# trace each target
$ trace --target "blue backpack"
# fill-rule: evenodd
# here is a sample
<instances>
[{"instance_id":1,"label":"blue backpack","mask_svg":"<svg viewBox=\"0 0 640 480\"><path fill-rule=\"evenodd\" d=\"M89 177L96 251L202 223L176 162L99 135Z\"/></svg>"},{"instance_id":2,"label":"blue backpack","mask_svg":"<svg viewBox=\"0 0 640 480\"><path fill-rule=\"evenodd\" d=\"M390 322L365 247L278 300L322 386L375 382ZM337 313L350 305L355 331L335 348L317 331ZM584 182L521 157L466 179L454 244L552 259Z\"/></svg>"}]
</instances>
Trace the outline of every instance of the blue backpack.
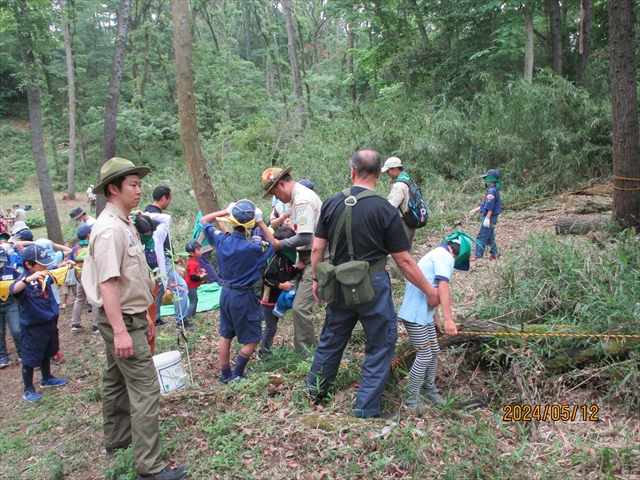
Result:
<instances>
[{"instance_id":1,"label":"blue backpack","mask_svg":"<svg viewBox=\"0 0 640 480\"><path fill-rule=\"evenodd\" d=\"M422 228L427 224L429 215L429 210L427 205L423 198L421 191L414 181L410 178L407 180L403 178L398 180L408 185L409 191L408 210L402 216L403 219L406 225L411 228Z\"/></svg>"}]
</instances>

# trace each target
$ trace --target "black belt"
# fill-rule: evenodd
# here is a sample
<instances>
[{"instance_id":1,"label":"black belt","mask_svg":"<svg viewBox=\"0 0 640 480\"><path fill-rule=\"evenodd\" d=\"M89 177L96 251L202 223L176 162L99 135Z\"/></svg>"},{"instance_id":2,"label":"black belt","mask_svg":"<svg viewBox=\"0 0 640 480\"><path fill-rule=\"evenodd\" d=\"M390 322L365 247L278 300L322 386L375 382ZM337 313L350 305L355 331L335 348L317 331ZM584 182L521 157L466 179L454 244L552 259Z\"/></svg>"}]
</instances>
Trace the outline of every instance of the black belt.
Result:
<instances>
[{"instance_id":1,"label":"black belt","mask_svg":"<svg viewBox=\"0 0 640 480\"><path fill-rule=\"evenodd\" d=\"M222 283L224 284L222 285L232 289L246 290L252 288L252 286L233 286L226 283Z\"/></svg>"}]
</instances>

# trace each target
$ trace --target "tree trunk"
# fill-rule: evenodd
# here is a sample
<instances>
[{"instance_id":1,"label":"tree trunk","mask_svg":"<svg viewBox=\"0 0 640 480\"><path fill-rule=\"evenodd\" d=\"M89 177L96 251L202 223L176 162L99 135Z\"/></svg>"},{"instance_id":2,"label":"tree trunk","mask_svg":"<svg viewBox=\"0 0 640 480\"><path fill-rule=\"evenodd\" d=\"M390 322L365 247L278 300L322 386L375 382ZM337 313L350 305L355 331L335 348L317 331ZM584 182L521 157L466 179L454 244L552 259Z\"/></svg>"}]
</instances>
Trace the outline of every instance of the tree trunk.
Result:
<instances>
[{"instance_id":1,"label":"tree trunk","mask_svg":"<svg viewBox=\"0 0 640 480\"><path fill-rule=\"evenodd\" d=\"M526 2L524 9L525 39L525 56L524 79L525 83L532 85L534 58L534 36L532 2Z\"/></svg>"},{"instance_id":2,"label":"tree trunk","mask_svg":"<svg viewBox=\"0 0 640 480\"><path fill-rule=\"evenodd\" d=\"M555 74L562 76L563 57L562 34L562 23L559 0L549 0L548 9L549 7L549 14L551 35L552 51L552 68Z\"/></svg>"},{"instance_id":3,"label":"tree trunk","mask_svg":"<svg viewBox=\"0 0 640 480\"><path fill-rule=\"evenodd\" d=\"M55 175L57 178L60 174L60 172L57 154L57 147L55 137L55 132L52 120L48 117L47 122L50 133L50 143L52 151L52 154L54 162L54 167Z\"/></svg>"},{"instance_id":4,"label":"tree trunk","mask_svg":"<svg viewBox=\"0 0 640 480\"><path fill-rule=\"evenodd\" d=\"M110 158L116 156L117 148L117 111L122 82L122 79L126 54L126 44L129 26L129 20L131 9L131 0L121 0L118 16L117 36L115 40L114 51L110 80L107 92L107 96L105 108L104 139L103 149L100 166L104 165ZM96 212L98 216L106 204L106 197L102 195L98 195L96 199Z\"/></svg>"},{"instance_id":5,"label":"tree trunk","mask_svg":"<svg viewBox=\"0 0 640 480\"><path fill-rule=\"evenodd\" d=\"M84 143L82 123L82 117L80 112L77 112L77 121L78 119L77 127L78 133L79 149L83 167L86 171L87 167L86 153Z\"/></svg>"},{"instance_id":6,"label":"tree trunk","mask_svg":"<svg viewBox=\"0 0 640 480\"><path fill-rule=\"evenodd\" d=\"M70 33L64 4L64 0L60 0L60 5L65 47L68 82L69 108L69 157L67 171L67 194L69 200L76 200L75 187L76 140L76 94Z\"/></svg>"},{"instance_id":7,"label":"tree trunk","mask_svg":"<svg viewBox=\"0 0 640 480\"><path fill-rule=\"evenodd\" d=\"M420 12L419 12L416 0L408 0L408 2L415 15L418 28L422 40L425 45L428 41L428 37L425 26L420 17Z\"/></svg>"},{"instance_id":8,"label":"tree trunk","mask_svg":"<svg viewBox=\"0 0 640 480\"><path fill-rule=\"evenodd\" d=\"M578 56L576 78L576 83L579 85L583 83L586 76L590 51L590 34L591 14L592 0L581 0L580 26L578 50Z\"/></svg>"},{"instance_id":9,"label":"tree trunk","mask_svg":"<svg viewBox=\"0 0 640 480\"><path fill-rule=\"evenodd\" d=\"M63 243L63 238L51 180L44 147L44 141L42 119L42 109L36 69L34 52L21 44L20 49L25 68L28 103L30 139L38 183L46 224L48 238L55 243Z\"/></svg>"},{"instance_id":10,"label":"tree trunk","mask_svg":"<svg viewBox=\"0 0 640 480\"><path fill-rule=\"evenodd\" d=\"M198 129L194 91L191 32L189 18L189 4L183 0L172 0L172 7L175 59L181 141L186 165L195 193L200 208L204 214L219 210L219 206L216 192L211 183L210 177L207 171L206 164L201 148Z\"/></svg>"},{"instance_id":11,"label":"tree trunk","mask_svg":"<svg viewBox=\"0 0 640 480\"><path fill-rule=\"evenodd\" d=\"M298 59L296 33L291 11L291 0L282 0L287 33L290 61L292 70L294 91L296 99L296 107L298 114L298 123L300 131L304 131L306 127L305 105L302 96L302 87L300 75L300 71Z\"/></svg>"},{"instance_id":12,"label":"tree trunk","mask_svg":"<svg viewBox=\"0 0 640 480\"><path fill-rule=\"evenodd\" d=\"M610 216L575 216L573 217L558 217L555 223L555 232L559 235L567 235L571 234L576 235L580 235L597 230L603 230L610 221Z\"/></svg>"},{"instance_id":13,"label":"tree trunk","mask_svg":"<svg viewBox=\"0 0 640 480\"><path fill-rule=\"evenodd\" d=\"M614 180L613 213L615 218L627 226L636 228L640 226L640 160L636 80L635 34L634 27L635 17L633 0L609 0L611 88L613 135L613 166Z\"/></svg>"},{"instance_id":14,"label":"tree trunk","mask_svg":"<svg viewBox=\"0 0 640 480\"><path fill-rule=\"evenodd\" d=\"M351 99L354 103L357 99L356 92L355 76L354 61L352 51L354 47L354 40L353 25L350 21L347 25L347 31L348 47L349 51L347 54L348 72L350 84L350 93Z\"/></svg>"}]
</instances>

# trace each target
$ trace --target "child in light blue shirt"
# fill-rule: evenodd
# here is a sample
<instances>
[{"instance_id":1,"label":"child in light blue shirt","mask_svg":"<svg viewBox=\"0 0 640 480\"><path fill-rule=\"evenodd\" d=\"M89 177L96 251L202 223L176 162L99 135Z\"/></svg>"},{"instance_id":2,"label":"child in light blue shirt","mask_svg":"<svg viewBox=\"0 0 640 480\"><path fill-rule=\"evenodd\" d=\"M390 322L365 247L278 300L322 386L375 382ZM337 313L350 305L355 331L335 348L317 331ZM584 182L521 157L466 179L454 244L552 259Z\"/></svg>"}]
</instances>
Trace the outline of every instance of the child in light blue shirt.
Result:
<instances>
[{"instance_id":1,"label":"child in light blue shirt","mask_svg":"<svg viewBox=\"0 0 640 480\"><path fill-rule=\"evenodd\" d=\"M409 336L413 348L417 350L415 361L409 373L409 385L405 404L408 408L417 409L423 406L420 396L421 393L434 403L444 404L445 402L435 385L435 374L439 350L436 331L442 333L437 309L429 306L425 294L412 284L408 282L399 315ZM471 251L471 241L476 241L463 232L455 232L444 240L437 248L427 253L417 264L428 281L438 289L444 320L444 329L447 335L457 335L457 326L453 320L450 300L449 283L454 269L468 271Z\"/></svg>"}]
</instances>

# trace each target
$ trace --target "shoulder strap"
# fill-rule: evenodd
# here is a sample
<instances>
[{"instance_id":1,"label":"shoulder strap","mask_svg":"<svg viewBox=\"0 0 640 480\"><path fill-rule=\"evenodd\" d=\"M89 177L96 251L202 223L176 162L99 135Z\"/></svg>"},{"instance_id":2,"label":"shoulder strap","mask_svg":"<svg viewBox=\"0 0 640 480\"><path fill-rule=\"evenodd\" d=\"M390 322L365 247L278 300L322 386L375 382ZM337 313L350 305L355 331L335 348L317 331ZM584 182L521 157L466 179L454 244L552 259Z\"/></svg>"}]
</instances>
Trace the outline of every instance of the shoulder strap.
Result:
<instances>
[{"instance_id":1,"label":"shoulder strap","mask_svg":"<svg viewBox=\"0 0 640 480\"><path fill-rule=\"evenodd\" d=\"M333 235L330 256L331 262L335 256L337 245L338 236L344 224L345 226L348 248L349 257L351 262L354 258L354 252L351 225L352 227L352 209L358 201L366 197L377 196L374 190L365 190L357 195L352 197L351 192L351 188L347 188L341 192L345 198L345 208L342 212L339 218Z\"/></svg>"}]
</instances>

